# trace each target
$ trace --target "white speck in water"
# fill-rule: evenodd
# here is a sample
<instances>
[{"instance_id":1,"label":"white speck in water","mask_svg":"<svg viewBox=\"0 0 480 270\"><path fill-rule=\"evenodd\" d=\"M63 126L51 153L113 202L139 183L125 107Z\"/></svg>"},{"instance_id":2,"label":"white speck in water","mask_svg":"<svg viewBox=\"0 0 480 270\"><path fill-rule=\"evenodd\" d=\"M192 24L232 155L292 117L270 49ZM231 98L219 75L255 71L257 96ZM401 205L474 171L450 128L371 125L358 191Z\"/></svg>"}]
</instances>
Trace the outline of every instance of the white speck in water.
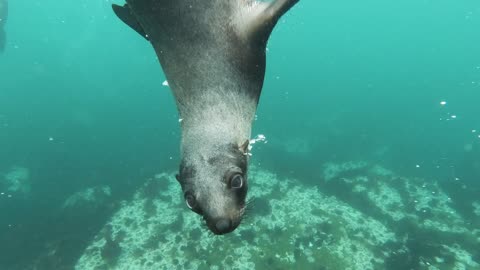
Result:
<instances>
[{"instance_id":1,"label":"white speck in water","mask_svg":"<svg viewBox=\"0 0 480 270\"><path fill-rule=\"evenodd\" d=\"M178 122L182 122L184 120L181 118L179 118Z\"/></svg>"},{"instance_id":2,"label":"white speck in water","mask_svg":"<svg viewBox=\"0 0 480 270\"><path fill-rule=\"evenodd\" d=\"M452 115L451 117L452 119L456 119L458 117L456 115Z\"/></svg>"},{"instance_id":3,"label":"white speck in water","mask_svg":"<svg viewBox=\"0 0 480 270\"><path fill-rule=\"evenodd\" d=\"M168 87L169 85L168 81L166 80L161 84L164 86Z\"/></svg>"},{"instance_id":4,"label":"white speck in water","mask_svg":"<svg viewBox=\"0 0 480 270\"><path fill-rule=\"evenodd\" d=\"M10 198L13 196L9 194L7 197Z\"/></svg>"},{"instance_id":5,"label":"white speck in water","mask_svg":"<svg viewBox=\"0 0 480 270\"><path fill-rule=\"evenodd\" d=\"M49 137L49 141L53 141L55 139L53 137Z\"/></svg>"},{"instance_id":6,"label":"white speck in water","mask_svg":"<svg viewBox=\"0 0 480 270\"><path fill-rule=\"evenodd\" d=\"M420 164L419 166L417 163L416 168L420 168Z\"/></svg>"},{"instance_id":7,"label":"white speck in water","mask_svg":"<svg viewBox=\"0 0 480 270\"><path fill-rule=\"evenodd\" d=\"M440 105L444 106L448 103L446 101L442 101L441 100Z\"/></svg>"},{"instance_id":8,"label":"white speck in water","mask_svg":"<svg viewBox=\"0 0 480 270\"><path fill-rule=\"evenodd\" d=\"M476 133L478 131L474 129L473 128L472 133Z\"/></svg>"},{"instance_id":9,"label":"white speck in water","mask_svg":"<svg viewBox=\"0 0 480 270\"><path fill-rule=\"evenodd\" d=\"M261 134L260 134L255 137L256 138L250 139L248 147L248 151L251 151L253 147L253 143L254 144L258 142L262 142L266 143L266 139L265 135ZM248 154L251 156L251 155L249 152Z\"/></svg>"},{"instance_id":10,"label":"white speck in water","mask_svg":"<svg viewBox=\"0 0 480 270\"><path fill-rule=\"evenodd\" d=\"M4 195L6 193L2 192L1 191L0 195Z\"/></svg>"},{"instance_id":11,"label":"white speck in water","mask_svg":"<svg viewBox=\"0 0 480 270\"><path fill-rule=\"evenodd\" d=\"M455 180L458 181L461 179L457 177L456 178L455 176Z\"/></svg>"},{"instance_id":12,"label":"white speck in water","mask_svg":"<svg viewBox=\"0 0 480 270\"><path fill-rule=\"evenodd\" d=\"M174 158L170 156L169 159L172 160Z\"/></svg>"}]
</instances>

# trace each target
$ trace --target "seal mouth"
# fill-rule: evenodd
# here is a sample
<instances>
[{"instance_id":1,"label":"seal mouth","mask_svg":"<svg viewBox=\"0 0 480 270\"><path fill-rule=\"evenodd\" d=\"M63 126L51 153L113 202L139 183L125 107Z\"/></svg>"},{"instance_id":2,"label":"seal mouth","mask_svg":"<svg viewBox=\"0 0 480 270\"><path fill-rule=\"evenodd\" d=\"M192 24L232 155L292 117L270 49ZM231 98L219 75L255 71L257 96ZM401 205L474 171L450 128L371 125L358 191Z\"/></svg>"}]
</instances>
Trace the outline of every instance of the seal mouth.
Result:
<instances>
[{"instance_id":1,"label":"seal mouth","mask_svg":"<svg viewBox=\"0 0 480 270\"><path fill-rule=\"evenodd\" d=\"M228 217L212 218L208 218L204 216L204 219L208 228L212 232L216 235L223 235L231 232L235 230L240 224L242 220L243 215L245 212L245 205L243 205L238 212L238 213L239 214L232 218Z\"/></svg>"}]
</instances>

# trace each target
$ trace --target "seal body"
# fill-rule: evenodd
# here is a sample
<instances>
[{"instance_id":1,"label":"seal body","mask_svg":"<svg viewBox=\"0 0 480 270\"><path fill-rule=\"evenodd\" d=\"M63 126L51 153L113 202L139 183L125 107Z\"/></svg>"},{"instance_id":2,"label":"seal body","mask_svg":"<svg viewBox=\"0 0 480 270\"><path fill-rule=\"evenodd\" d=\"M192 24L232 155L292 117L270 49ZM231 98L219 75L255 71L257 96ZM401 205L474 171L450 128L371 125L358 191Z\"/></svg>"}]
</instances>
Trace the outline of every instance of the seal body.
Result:
<instances>
[{"instance_id":1,"label":"seal body","mask_svg":"<svg viewBox=\"0 0 480 270\"><path fill-rule=\"evenodd\" d=\"M112 6L119 18L145 38L151 42L164 71L176 101L181 121L182 136L181 141L182 160L177 178L182 187L187 206L204 218L210 230L216 234L223 234L233 231L239 224L245 210L245 201L248 187L247 178L247 154L252 124L262 88L265 71L265 49L268 38L279 17L299 0L279 0L267 3L248 0L128 0L124 6Z\"/></svg>"},{"instance_id":2,"label":"seal body","mask_svg":"<svg viewBox=\"0 0 480 270\"><path fill-rule=\"evenodd\" d=\"M8 1L6 0L0 0L0 52L2 52L5 50L6 42L6 38L5 25L7 20L8 14Z\"/></svg>"}]
</instances>

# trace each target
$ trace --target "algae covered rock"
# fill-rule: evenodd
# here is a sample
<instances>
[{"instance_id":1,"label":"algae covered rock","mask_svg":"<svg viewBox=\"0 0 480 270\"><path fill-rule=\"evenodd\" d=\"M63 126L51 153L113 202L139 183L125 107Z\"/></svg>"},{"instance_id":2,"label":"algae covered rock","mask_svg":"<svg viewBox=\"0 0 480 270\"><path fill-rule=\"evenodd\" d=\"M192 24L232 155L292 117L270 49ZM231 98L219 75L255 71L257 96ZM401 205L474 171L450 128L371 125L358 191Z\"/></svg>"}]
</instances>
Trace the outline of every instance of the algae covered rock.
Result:
<instances>
[{"instance_id":1,"label":"algae covered rock","mask_svg":"<svg viewBox=\"0 0 480 270\"><path fill-rule=\"evenodd\" d=\"M24 197L29 195L31 191L31 187L30 172L27 168L19 166L15 166L10 169L0 180L0 189L3 194L1 195L14 196L19 195Z\"/></svg>"},{"instance_id":2,"label":"algae covered rock","mask_svg":"<svg viewBox=\"0 0 480 270\"><path fill-rule=\"evenodd\" d=\"M400 269L477 269L476 254L479 242L475 237L465 243L466 237L473 236L469 226L461 223L461 216L454 211L448 199L438 186L432 185L426 190L421 179L408 179L399 177L389 170L368 164L353 162L347 165L333 165L327 185L307 186L296 180L281 178L270 172L252 166L250 177L251 195L252 202L247 216L237 230L230 234L222 236L215 236L209 233L200 217L187 210L173 174L162 173L147 181L143 187L136 191L131 200L125 201L88 246L76 265L76 269L327 269L331 270ZM341 183L343 194L333 192L336 183ZM431 215L423 215L423 209L428 206ZM348 196L358 196L359 200L348 201ZM425 190L430 193L427 199ZM366 202L363 206L358 202ZM442 219L448 217L448 222Z\"/></svg>"}]
</instances>

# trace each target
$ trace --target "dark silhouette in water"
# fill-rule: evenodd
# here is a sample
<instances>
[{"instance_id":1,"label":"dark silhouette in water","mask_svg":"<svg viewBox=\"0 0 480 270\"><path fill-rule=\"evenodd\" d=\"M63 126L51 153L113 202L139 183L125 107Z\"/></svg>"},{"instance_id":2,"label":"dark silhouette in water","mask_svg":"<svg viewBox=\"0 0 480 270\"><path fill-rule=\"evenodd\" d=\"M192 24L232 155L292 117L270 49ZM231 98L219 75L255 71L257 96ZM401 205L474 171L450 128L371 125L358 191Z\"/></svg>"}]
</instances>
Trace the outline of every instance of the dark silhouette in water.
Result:
<instances>
[{"instance_id":1,"label":"dark silhouette in water","mask_svg":"<svg viewBox=\"0 0 480 270\"><path fill-rule=\"evenodd\" d=\"M124 6L113 5L113 9L119 18L145 38L151 42L159 59L175 98L181 119L182 136L181 143L182 160L177 178L183 190L187 206L195 212L203 216L210 230L217 235L232 232L240 223L246 207L248 150L251 128L263 84L265 71L265 55L266 45L270 34L280 17L299 1L297 0L277 0L270 2L263 2L251 0L127 0Z\"/></svg>"},{"instance_id":2,"label":"dark silhouette in water","mask_svg":"<svg viewBox=\"0 0 480 270\"><path fill-rule=\"evenodd\" d=\"M8 14L8 1L6 0L0 0L0 52L2 52L5 50L6 42L6 33L4 28L7 20Z\"/></svg>"}]
</instances>

